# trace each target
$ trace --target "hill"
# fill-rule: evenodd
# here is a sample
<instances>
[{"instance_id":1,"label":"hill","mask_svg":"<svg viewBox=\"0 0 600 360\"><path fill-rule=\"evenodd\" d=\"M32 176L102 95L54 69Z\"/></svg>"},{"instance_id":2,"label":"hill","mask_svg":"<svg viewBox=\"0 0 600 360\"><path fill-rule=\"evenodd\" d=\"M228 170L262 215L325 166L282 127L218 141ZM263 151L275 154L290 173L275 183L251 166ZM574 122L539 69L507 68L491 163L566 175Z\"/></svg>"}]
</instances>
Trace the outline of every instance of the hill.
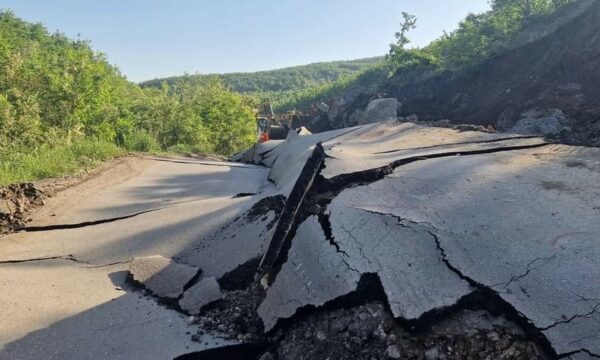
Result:
<instances>
[{"instance_id":1,"label":"hill","mask_svg":"<svg viewBox=\"0 0 600 360\"><path fill-rule=\"evenodd\" d=\"M161 88L163 83L173 86L181 82L202 84L210 78L217 77L231 90L239 93L271 98L277 106L281 107L288 103L300 93L304 92L308 89L317 89L324 86L353 77L384 62L384 57L375 57L345 61L324 62L267 71L240 73L214 74L201 74L178 76L141 82L140 86L144 88Z\"/></svg>"},{"instance_id":2,"label":"hill","mask_svg":"<svg viewBox=\"0 0 600 360\"><path fill-rule=\"evenodd\" d=\"M491 12L468 16L456 31L445 35L423 49L398 50L394 76L374 84L369 89L351 84L328 97L314 100L327 102L331 107L329 114L313 115L300 123L314 132L355 125L369 120L360 118L370 101L382 97L394 97L402 104L399 116L405 117L416 115L418 119L432 121L447 120L452 122L489 126L502 130L542 134L568 144L600 146L600 96L597 85L600 80L600 68L597 60L600 56L600 0L581 0L558 2L540 1L541 6L533 13L523 12L525 0L499 0Z\"/></svg>"}]
</instances>

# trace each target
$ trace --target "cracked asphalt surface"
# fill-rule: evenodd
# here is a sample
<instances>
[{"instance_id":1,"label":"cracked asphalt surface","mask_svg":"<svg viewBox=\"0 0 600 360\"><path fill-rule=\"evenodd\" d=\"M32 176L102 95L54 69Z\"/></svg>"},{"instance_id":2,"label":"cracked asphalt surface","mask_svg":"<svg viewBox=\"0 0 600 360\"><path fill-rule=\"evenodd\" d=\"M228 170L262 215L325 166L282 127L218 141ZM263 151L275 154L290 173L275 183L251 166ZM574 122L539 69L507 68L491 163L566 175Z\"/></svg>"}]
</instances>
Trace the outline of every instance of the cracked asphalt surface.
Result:
<instances>
[{"instance_id":1,"label":"cracked asphalt surface","mask_svg":"<svg viewBox=\"0 0 600 360\"><path fill-rule=\"evenodd\" d=\"M543 139L426 128L409 124L379 124L361 128L324 144L326 158L314 191L332 192L331 199L319 210L328 219L325 227L312 217L299 222L286 260L258 311L269 329L307 306L321 306L353 291L362 274L378 274L393 316L403 320L418 320L431 312L450 307L475 291L482 290L494 296L542 336L557 356L600 354L599 274L600 194L600 150L547 144Z\"/></svg>"},{"instance_id":2,"label":"cracked asphalt surface","mask_svg":"<svg viewBox=\"0 0 600 360\"><path fill-rule=\"evenodd\" d=\"M0 331L0 357L21 359L56 358L158 359L185 358L295 359L300 358L557 358L586 359L600 357L600 149L556 145L536 137L429 127L408 123L387 122L314 135L290 134L287 140L260 144L234 158L241 163L214 163L189 160L147 159L146 169L132 178L85 195L76 206L71 205L55 218L34 219L29 231L0 237L0 277L5 290L0 293ZM166 265L196 269L178 282L177 290L163 297L156 287L177 272L149 274L140 282L127 281L131 259L150 259L159 254ZM197 297L198 309L180 309L177 299ZM471 328L461 314L489 319ZM212 295L205 300L197 289L210 282ZM356 333L346 339L349 323ZM50 345L61 335L60 346ZM267 291L256 291L259 281Z\"/></svg>"},{"instance_id":3,"label":"cracked asphalt surface","mask_svg":"<svg viewBox=\"0 0 600 360\"><path fill-rule=\"evenodd\" d=\"M171 359L188 352L232 343L207 334L201 343L191 341L191 334L197 330L186 315L165 306L127 281L130 262L135 257L157 255L172 258L193 247L199 239L210 234L245 211L260 197L233 198L240 192L259 193L269 186L266 169L250 165L205 162L192 160L178 161L151 158L143 160L135 172L115 182L112 172L62 192L47 201L47 208L31 223L38 231L16 233L0 237L0 359ZM102 220L120 218L110 223ZM49 208L55 216L48 216Z\"/></svg>"}]
</instances>

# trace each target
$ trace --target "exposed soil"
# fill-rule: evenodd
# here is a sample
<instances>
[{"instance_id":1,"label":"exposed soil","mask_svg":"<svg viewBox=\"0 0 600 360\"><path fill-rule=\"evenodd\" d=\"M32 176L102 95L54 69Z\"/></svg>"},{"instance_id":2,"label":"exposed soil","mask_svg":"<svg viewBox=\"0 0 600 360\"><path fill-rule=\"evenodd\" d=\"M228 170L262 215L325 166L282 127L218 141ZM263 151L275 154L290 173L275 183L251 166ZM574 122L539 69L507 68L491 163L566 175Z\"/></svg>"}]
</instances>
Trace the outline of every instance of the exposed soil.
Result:
<instances>
[{"instance_id":1,"label":"exposed soil","mask_svg":"<svg viewBox=\"0 0 600 360\"><path fill-rule=\"evenodd\" d=\"M543 359L534 342L526 340L523 334L515 325L501 319L495 319L484 312L465 311L454 315L438 324L427 333L418 335L411 334L395 322L391 315L382 303L374 302L361 306L327 312L319 312L292 326L288 329L278 331L274 337L275 345L271 353L281 360L302 359L428 359Z\"/></svg>"},{"instance_id":2,"label":"exposed soil","mask_svg":"<svg viewBox=\"0 0 600 360\"><path fill-rule=\"evenodd\" d=\"M264 291L258 284L254 284L245 290L238 290L226 292L222 300L204 310L199 318L200 329L198 335L193 337L193 340L198 340L205 331L215 331L225 335L226 339L248 342L264 342L263 324L256 311L265 296Z\"/></svg>"},{"instance_id":3,"label":"exposed soil","mask_svg":"<svg viewBox=\"0 0 600 360\"><path fill-rule=\"evenodd\" d=\"M385 301L385 295L379 282L366 275L359 284L357 291L328 304L322 308L308 307L300 310L292 319L282 320L274 330L266 334L257 310L266 294L260 285L253 282L244 290L228 291L223 300L204 310L198 318L199 332L191 340L200 341L205 332L218 332L230 340L236 340L243 344L252 345L254 349L265 349L257 355L246 355L243 359L278 360L321 360L354 359L358 360L393 359L438 360L481 359L551 359L537 340L504 315L502 309L483 297L467 301L454 309L433 314L421 320L410 322L394 319ZM215 359L228 359L215 353Z\"/></svg>"},{"instance_id":4,"label":"exposed soil","mask_svg":"<svg viewBox=\"0 0 600 360\"><path fill-rule=\"evenodd\" d=\"M490 125L499 130L508 130L532 111L543 112L559 112L564 115L567 125L549 137L559 142L572 145L600 146L600 89L597 85L600 81L600 1L579 0L577 4L568 6L547 19L530 25L520 38L505 51L475 67L464 71L443 73L427 79L410 83L393 78L381 84L376 91L349 89L339 98L330 99L328 103L337 110L327 116L323 114L315 120L313 115L297 123L310 129L313 133L356 125L356 114L364 110L371 100L382 97L394 97L402 104L400 114L403 118L415 114L421 120L433 121L446 120L458 124Z\"/></svg>"},{"instance_id":5,"label":"exposed soil","mask_svg":"<svg viewBox=\"0 0 600 360\"><path fill-rule=\"evenodd\" d=\"M0 187L0 235L21 229L25 226L33 210L38 207L44 205L44 199L48 197L45 192L41 190L31 183L22 183L3 187Z\"/></svg>"},{"instance_id":6,"label":"exposed soil","mask_svg":"<svg viewBox=\"0 0 600 360\"><path fill-rule=\"evenodd\" d=\"M493 316L485 310L461 310L440 319L424 329L415 330L413 326L396 321L383 302L370 301L365 304L333 309L310 310L291 321L285 322L269 334L264 334L262 323L256 311L265 296L261 286L254 284L246 290L228 292L223 300L203 312L198 320L201 330L191 338L197 342L205 332L220 332L228 339L253 344L265 349L256 359L300 360L341 359L417 359L421 360L448 359L549 359L535 341L529 339L519 327L501 316Z\"/></svg>"},{"instance_id":7,"label":"exposed soil","mask_svg":"<svg viewBox=\"0 0 600 360\"><path fill-rule=\"evenodd\" d=\"M404 115L417 114L420 118L433 120L449 119L454 122L496 126L504 123L513 124L527 111L534 109L560 109L572 123L571 127L554 138L559 141L571 144L600 146L600 93L597 85L600 80L600 69L598 59L600 55L600 39L598 35L600 20L600 2L596 2L588 11L540 40L508 51L480 66L478 70L462 74L440 76L425 82L399 87L390 86L387 90L402 102Z\"/></svg>"}]
</instances>

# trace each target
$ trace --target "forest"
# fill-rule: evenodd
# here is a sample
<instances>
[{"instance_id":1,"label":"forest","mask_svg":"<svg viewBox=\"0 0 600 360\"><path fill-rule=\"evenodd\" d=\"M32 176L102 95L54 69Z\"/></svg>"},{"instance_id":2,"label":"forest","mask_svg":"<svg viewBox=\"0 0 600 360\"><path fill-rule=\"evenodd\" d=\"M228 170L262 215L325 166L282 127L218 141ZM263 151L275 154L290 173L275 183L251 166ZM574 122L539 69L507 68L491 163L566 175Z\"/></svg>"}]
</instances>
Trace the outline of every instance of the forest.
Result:
<instances>
[{"instance_id":1,"label":"forest","mask_svg":"<svg viewBox=\"0 0 600 360\"><path fill-rule=\"evenodd\" d=\"M310 100L304 100L305 91L309 89L315 94L335 83L338 88L344 87L346 83L355 79L357 75L384 64L385 56L377 57L345 61L324 62L275 70L247 73L236 73L205 75L198 74L151 80L139 84L144 88L159 88L164 84L172 86L178 83L202 84L208 79L216 76L231 90L245 95L257 103L261 100L267 98L273 102L276 110L282 111L310 105Z\"/></svg>"},{"instance_id":2,"label":"forest","mask_svg":"<svg viewBox=\"0 0 600 360\"><path fill-rule=\"evenodd\" d=\"M244 73L235 73L204 75L187 75L147 81L139 84L143 87L152 87L159 88L165 83L172 85L182 79L189 81L197 81L216 76L227 86L234 91L241 93L262 94L262 93L298 90L333 82L371 67L383 61L384 56L346 61L324 62L267 71Z\"/></svg>"}]
</instances>

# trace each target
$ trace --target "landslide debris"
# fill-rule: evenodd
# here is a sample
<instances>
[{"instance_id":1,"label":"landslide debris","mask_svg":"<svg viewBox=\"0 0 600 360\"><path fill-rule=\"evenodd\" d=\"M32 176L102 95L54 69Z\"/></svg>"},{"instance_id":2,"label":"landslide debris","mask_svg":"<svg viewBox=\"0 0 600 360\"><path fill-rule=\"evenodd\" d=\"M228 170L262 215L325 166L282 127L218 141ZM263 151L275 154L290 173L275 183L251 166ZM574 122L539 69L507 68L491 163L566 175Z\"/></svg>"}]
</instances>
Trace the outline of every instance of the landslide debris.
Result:
<instances>
[{"instance_id":1,"label":"landslide debris","mask_svg":"<svg viewBox=\"0 0 600 360\"><path fill-rule=\"evenodd\" d=\"M40 206L44 205L44 200L47 194L31 183L23 183L0 187L0 235L21 229L25 226L33 209Z\"/></svg>"}]
</instances>

